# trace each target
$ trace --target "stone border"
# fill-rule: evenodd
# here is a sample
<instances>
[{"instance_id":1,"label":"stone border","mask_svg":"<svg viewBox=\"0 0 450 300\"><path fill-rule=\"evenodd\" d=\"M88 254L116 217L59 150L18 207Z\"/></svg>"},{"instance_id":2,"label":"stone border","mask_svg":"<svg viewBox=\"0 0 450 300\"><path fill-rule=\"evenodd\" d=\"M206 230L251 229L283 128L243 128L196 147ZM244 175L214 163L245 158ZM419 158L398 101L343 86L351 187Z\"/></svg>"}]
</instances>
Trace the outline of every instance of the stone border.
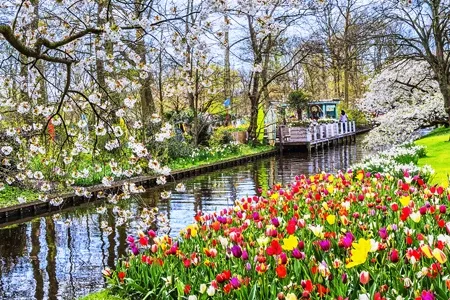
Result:
<instances>
[{"instance_id":1,"label":"stone border","mask_svg":"<svg viewBox=\"0 0 450 300\"><path fill-rule=\"evenodd\" d=\"M97 196L100 191L109 191L118 192L124 182L137 183L147 189L157 186L156 182L157 176L141 176L116 182L112 187L106 188L102 185L96 185L89 188L89 190L92 194L92 198L87 198L83 196L77 196L73 193L64 195L62 204L58 206L52 206L49 202L35 201L3 208L0 208L0 228L16 223L21 220L28 221L36 217L49 215L54 212L62 211L88 203L103 200ZM172 172L170 176L167 176L167 181L171 182L182 179L192 177L209 172L236 166L262 158L272 156L278 153L278 149L274 149L254 154L247 155L241 157L228 159L214 163L199 166Z\"/></svg>"}]
</instances>

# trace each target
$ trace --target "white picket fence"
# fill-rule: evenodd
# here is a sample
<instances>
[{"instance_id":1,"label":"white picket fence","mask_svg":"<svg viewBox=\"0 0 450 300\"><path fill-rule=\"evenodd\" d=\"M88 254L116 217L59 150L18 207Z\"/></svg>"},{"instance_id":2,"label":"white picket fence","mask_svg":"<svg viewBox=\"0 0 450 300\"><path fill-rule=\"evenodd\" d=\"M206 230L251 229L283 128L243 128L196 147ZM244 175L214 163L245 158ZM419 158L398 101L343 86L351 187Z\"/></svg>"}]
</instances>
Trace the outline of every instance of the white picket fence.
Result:
<instances>
[{"instance_id":1,"label":"white picket fence","mask_svg":"<svg viewBox=\"0 0 450 300\"><path fill-rule=\"evenodd\" d=\"M311 125L308 127L289 127L282 125L280 125L278 137L279 142L282 138L282 143L297 143L306 142L312 143L322 141L331 140L345 136L355 134L356 130L355 124L354 120L349 122L338 122L330 124L323 124Z\"/></svg>"}]
</instances>

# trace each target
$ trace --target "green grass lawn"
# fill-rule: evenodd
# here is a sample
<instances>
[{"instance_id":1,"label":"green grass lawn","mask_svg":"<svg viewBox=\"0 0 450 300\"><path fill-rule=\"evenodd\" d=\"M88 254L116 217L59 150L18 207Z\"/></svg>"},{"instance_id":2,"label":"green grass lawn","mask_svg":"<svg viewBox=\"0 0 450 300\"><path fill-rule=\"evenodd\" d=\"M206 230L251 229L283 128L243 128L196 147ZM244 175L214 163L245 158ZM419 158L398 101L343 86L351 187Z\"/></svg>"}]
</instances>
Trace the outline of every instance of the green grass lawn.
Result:
<instances>
[{"instance_id":1,"label":"green grass lawn","mask_svg":"<svg viewBox=\"0 0 450 300\"><path fill-rule=\"evenodd\" d=\"M426 157L419 160L419 166L430 165L436 172L434 177L431 182L434 184L441 184L448 183L448 175L450 175L450 144L449 140L450 134L450 128L438 128L429 134L420 139L414 142L418 145L422 145L427 147L426 151L427 155Z\"/></svg>"},{"instance_id":2,"label":"green grass lawn","mask_svg":"<svg viewBox=\"0 0 450 300\"><path fill-rule=\"evenodd\" d=\"M110 295L108 290L103 290L98 292L90 294L77 300L119 300L122 299L116 296Z\"/></svg>"}]
</instances>

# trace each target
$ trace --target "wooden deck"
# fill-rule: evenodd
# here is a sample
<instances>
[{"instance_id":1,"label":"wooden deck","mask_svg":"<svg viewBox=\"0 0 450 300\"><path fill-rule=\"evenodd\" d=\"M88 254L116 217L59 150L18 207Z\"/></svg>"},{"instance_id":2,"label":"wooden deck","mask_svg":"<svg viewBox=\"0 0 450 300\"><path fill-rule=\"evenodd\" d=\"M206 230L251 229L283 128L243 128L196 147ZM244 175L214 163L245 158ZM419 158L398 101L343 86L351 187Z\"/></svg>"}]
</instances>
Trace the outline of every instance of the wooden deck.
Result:
<instances>
[{"instance_id":1,"label":"wooden deck","mask_svg":"<svg viewBox=\"0 0 450 300\"><path fill-rule=\"evenodd\" d=\"M313 125L306 127L289 127L281 124L277 129L277 136L276 143L280 148L282 150L288 148L306 148L310 153L312 149L320 147L328 146L336 144L340 142L344 143L355 141L356 133L355 121L350 122L342 122L329 124Z\"/></svg>"}]
</instances>

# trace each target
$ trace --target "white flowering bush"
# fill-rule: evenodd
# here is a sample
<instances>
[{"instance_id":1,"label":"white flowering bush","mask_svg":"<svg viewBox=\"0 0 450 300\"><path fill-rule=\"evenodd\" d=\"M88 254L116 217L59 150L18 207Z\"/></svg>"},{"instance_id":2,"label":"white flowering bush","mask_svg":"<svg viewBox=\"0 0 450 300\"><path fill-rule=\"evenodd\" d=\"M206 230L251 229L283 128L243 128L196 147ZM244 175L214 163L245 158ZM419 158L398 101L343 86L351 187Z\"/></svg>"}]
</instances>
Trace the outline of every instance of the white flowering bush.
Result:
<instances>
[{"instance_id":1,"label":"white flowering bush","mask_svg":"<svg viewBox=\"0 0 450 300\"><path fill-rule=\"evenodd\" d=\"M419 159L426 155L425 147L411 144L402 144L404 145L394 147L388 150L367 156L359 163L352 166L352 169L361 169L367 172L374 173L389 174L397 178L401 178L406 177L411 179L415 176L420 175L421 178L427 181L431 178L435 171L428 165L421 167L417 165Z\"/></svg>"},{"instance_id":2,"label":"white flowering bush","mask_svg":"<svg viewBox=\"0 0 450 300\"><path fill-rule=\"evenodd\" d=\"M369 89L365 96L358 104L358 108L370 115L375 115L375 121L380 124L370 132L364 140L365 146L370 149L379 150L383 150L395 145L414 140L418 137L418 129L441 122L445 122L446 118L443 99L436 82L432 78L433 74L426 62L411 61L406 63L398 64L390 66L385 69L370 82Z\"/></svg>"}]
</instances>

